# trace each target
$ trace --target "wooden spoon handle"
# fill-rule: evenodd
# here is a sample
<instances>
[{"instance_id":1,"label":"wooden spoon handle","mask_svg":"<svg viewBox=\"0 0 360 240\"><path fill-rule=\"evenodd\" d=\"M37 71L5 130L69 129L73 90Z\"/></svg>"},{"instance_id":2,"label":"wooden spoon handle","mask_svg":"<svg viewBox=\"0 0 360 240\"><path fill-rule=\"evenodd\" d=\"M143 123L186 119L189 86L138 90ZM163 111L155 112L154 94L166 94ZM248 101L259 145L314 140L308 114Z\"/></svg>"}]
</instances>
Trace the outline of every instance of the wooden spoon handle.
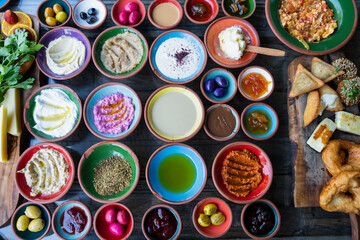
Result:
<instances>
[{"instance_id":1,"label":"wooden spoon handle","mask_svg":"<svg viewBox=\"0 0 360 240\"><path fill-rule=\"evenodd\" d=\"M280 50L276 49L261 47L249 45L246 47L246 51L254 52L257 53L265 55L274 56L278 56L280 57L285 56L285 51Z\"/></svg>"},{"instance_id":2,"label":"wooden spoon handle","mask_svg":"<svg viewBox=\"0 0 360 240\"><path fill-rule=\"evenodd\" d=\"M351 213L352 214L348 214L350 215L350 219L352 232L352 240L358 240L360 239L359 232L359 223L360 217L358 215Z\"/></svg>"}]
</instances>

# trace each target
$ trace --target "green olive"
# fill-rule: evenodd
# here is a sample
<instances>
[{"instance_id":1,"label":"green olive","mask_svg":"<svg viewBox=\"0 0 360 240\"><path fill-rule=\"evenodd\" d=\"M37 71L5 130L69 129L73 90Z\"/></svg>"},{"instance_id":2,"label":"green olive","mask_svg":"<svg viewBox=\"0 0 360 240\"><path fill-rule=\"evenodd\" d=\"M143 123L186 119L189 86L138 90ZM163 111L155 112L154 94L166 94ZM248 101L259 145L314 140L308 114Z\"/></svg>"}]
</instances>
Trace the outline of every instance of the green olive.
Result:
<instances>
[{"instance_id":1,"label":"green olive","mask_svg":"<svg viewBox=\"0 0 360 240\"><path fill-rule=\"evenodd\" d=\"M200 226L205 227L207 227L211 225L210 218L206 215L202 213L201 213L198 218L197 220Z\"/></svg>"},{"instance_id":2,"label":"green olive","mask_svg":"<svg viewBox=\"0 0 360 240\"><path fill-rule=\"evenodd\" d=\"M55 15L54 11L51 7L47 7L44 12L44 14L45 18L50 17L54 17Z\"/></svg>"},{"instance_id":3,"label":"green olive","mask_svg":"<svg viewBox=\"0 0 360 240\"><path fill-rule=\"evenodd\" d=\"M47 17L46 19L46 23L50 26L56 26L58 22L57 21L54 17Z\"/></svg>"},{"instance_id":4,"label":"green olive","mask_svg":"<svg viewBox=\"0 0 360 240\"><path fill-rule=\"evenodd\" d=\"M45 221L42 219L38 219L40 218L36 219L35 219L31 221L28 227L29 231L33 232L37 232L41 231L44 227L45 225Z\"/></svg>"},{"instance_id":5,"label":"green olive","mask_svg":"<svg viewBox=\"0 0 360 240\"><path fill-rule=\"evenodd\" d=\"M61 23L65 21L67 21L65 20L69 17L68 16L65 12L61 11L62 12L57 13L55 17L57 21Z\"/></svg>"},{"instance_id":6,"label":"green olive","mask_svg":"<svg viewBox=\"0 0 360 240\"><path fill-rule=\"evenodd\" d=\"M204 211L205 214L210 216L216 213L217 211L217 206L214 204L211 203L206 205L205 204Z\"/></svg>"},{"instance_id":7,"label":"green olive","mask_svg":"<svg viewBox=\"0 0 360 240\"><path fill-rule=\"evenodd\" d=\"M225 216L221 213L223 212L220 212L213 214L210 219L211 219L211 223L214 225L218 225L222 224L225 220Z\"/></svg>"},{"instance_id":8,"label":"green olive","mask_svg":"<svg viewBox=\"0 0 360 240\"><path fill-rule=\"evenodd\" d=\"M53 7L53 9L56 14L62 11L63 11L63 7L59 4L54 4Z\"/></svg>"},{"instance_id":9,"label":"green olive","mask_svg":"<svg viewBox=\"0 0 360 240\"><path fill-rule=\"evenodd\" d=\"M30 221L28 217L24 215L21 215L18 219L16 225L17 230L20 231L24 231L28 228L29 224L29 220Z\"/></svg>"},{"instance_id":10,"label":"green olive","mask_svg":"<svg viewBox=\"0 0 360 240\"><path fill-rule=\"evenodd\" d=\"M36 206L30 205L32 206L27 206L25 212L25 214L28 218L33 219L39 218L41 216L41 212L40 208L39 208Z\"/></svg>"}]
</instances>

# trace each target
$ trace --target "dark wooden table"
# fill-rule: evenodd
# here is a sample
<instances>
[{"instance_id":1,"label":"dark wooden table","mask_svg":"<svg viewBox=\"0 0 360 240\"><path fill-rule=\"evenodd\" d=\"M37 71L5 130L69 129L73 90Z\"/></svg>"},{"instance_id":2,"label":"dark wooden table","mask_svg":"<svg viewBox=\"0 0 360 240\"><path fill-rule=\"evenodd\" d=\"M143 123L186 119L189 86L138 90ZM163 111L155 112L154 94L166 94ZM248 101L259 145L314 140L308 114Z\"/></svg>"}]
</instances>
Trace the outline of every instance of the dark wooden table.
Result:
<instances>
[{"instance_id":1,"label":"dark wooden table","mask_svg":"<svg viewBox=\"0 0 360 240\"><path fill-rule=\"evenodd\" d=\"M194 228L191 218L193 208L197 202L206 197L211 196L222 197L215 188L211 178L211 168L214 157L222 147L234 141L247 141L256 143L267 152L273 164L274 176L272 185L265 197L275 203L279 208L282 218L281 228L276 237L292 239L314 239L349 239L351 235L351 228L348 214L326 212L319 208L294 208L293 199L293 169L290 156L291 146L288 135L288 121L286 101L287 66L292 60L301 55L284 46L275 36L268 25L265 16L265 0L258 0L256 10L253 16L248 19L256 28L261 38L261 46L286 50L286 57L278 58L258 55L252 65L258 65L267 68L273 75L275 79L275 89L271 97L265 101L275 109L279 116L280 126L275 136L267 141L256 142L248 138L241 130L233 140L226 142L217 142L209 138L202 129L193 139L184 143L195 148L203 157L207 165L208 175L206 186L200 195L193 201L187 204L175 207L181 215L183 226L180 239L204 239ZM148 158L159 147L166 143L159 140L148 131L143 118L136 130L121 142L129 146L139 158L141 170L140 180L134 192L122 202L130 208L135 218L135 228L130 239L144 239L141 229L141 220L145 211L153 205L161 203L150 191L145 181L145 168ZM85 71L74 79L62 81L55 81L42 76L42 84L55 83L65 84L75 90L79 95L83 103L90 92L98 85L113 81L100 73L91 62ZM166 84L156 77L148 65L137 75L128 79L120 80L134 89L138 94L144 107L147 99L153 91ZM82 121L76 132L69 138L58 143L68 149L77 165L82 154L91 146L101 140L90 133ZM67 200L78 200L87 204L94 214L101 204L92 200L83 193L76 177L73 185L69 192L61 200L47 205L52 213L56 206ZM248 237L241 228L240 216L243 205L238 205L227 201L230 205L233 212L234 219L231 229L222 239L238 239ZM359 66L360 45L359 40L360 32L358 27L354 37L342 50L348 58L352 60ZM12 0L8 8L14 10L19 10L36 16L36 9L42 0ZM96 30L82 30L92 43L98 34L105 29L115 25L111 19L110 13L114 0L105 0L108 10L108 18L102 27ZM164 31L154 28L147 18L138 29L146 38L150 46L153 40ZM192 31L202 39L204 35L207 25L194 25L184 16L178 28ZM228 103L240 113L251 102L243 98L239 92L234 99ZM198 93L206 108L213 105L201 95L199 84L200 78L186 85ZM8 239L15 239L9 227L11 226L7 225L0 229L0 235ZM27 140L23 150L30 145L40 142L24 130ZM209 58L205 71L218 66ZM92 229L86 239L98 239ZM243 68L229 70L237 77ZM46 239L57 239L51 229ZM72 7L76 4L77 0L70 0ZM150 4L151 0L144 0L146 7ZM218 18L224 16L220 8ZM67 25L76 26L72 21ZM46 33L46 29L42 28L42 34ZM360 6L360 0L356 0L358 6ZM183 4L185 0L179 0Z\"/></svg>"}]
</instances>

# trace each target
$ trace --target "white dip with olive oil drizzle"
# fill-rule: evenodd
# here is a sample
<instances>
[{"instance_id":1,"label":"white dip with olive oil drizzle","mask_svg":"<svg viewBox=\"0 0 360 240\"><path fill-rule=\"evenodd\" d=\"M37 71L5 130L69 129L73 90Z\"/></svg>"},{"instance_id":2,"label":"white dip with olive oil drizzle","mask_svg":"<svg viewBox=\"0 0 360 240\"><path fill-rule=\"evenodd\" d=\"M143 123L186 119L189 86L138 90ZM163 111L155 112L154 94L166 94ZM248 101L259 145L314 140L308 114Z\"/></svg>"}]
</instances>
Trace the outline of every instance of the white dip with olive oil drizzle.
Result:
<instances>
[{"instance_id":1,"label":"white dip with olive oil drizzle","mask_svg":"<svg viewBox=\"0 0 360 240\"><path fill-rule=\"evenodd\" d=\"M76 105L68 96L65 92L59 89L46 89L41 91L39 95L35 97L35 105L33 115L34 120L36 124L34 127L35 129L53 137L60 137L64 136L70 132L73 128L76 123L78 116L78 109Z\"/></svg>"}]
</instances>

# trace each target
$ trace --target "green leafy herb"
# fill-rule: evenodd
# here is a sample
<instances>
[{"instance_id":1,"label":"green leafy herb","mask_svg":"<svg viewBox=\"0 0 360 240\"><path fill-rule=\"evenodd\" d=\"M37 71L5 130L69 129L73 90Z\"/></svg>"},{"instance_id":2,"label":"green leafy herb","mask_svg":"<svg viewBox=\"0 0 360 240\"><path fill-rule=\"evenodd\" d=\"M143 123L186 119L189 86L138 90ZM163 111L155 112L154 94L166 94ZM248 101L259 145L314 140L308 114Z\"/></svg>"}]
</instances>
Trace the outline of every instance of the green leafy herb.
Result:
<instances>
[{"instance_id":1,"label":"green leafy herb","mask_svg":"<svg viewBox=\"0 0 360 240\"><path fill-rule=\"evenodd\" d=\"M359 96L360 94L360 87L359 82L354 79L350 79L352 80L344 80L344 84L342 90L342 91L346 97L347 96L351 100L353 100Z\"/></svg>"},{"instance_id":2,"label":"green leafy herb","mask_svg":"<svg viewBox=\"0 0 360 240\"><path fill-rule=\"evenodd\" d=\"M16 88L31 89L34 78L29 78L22 81L23 77L20 73L20 66L24 63L29 61L35 58L35 53L41 49L43 45L35 43L37 42L27 40L28 33L23 29L17 29L14 33L10 34L6 39L3 39L2 33L0 36L0 103L3 101L5 92L9 88Z\"/></svg>"},{"instance_id":3,"label":"green leafy herb","mask_svg":"<svg viewBox=\"0 0 360 240\"><path fill-rule=\"evenodd\" d=\"M334 75L338 74L341 69L340 67L339 67L335 69L334 74Z\"/></svg>"}]
</instances>

